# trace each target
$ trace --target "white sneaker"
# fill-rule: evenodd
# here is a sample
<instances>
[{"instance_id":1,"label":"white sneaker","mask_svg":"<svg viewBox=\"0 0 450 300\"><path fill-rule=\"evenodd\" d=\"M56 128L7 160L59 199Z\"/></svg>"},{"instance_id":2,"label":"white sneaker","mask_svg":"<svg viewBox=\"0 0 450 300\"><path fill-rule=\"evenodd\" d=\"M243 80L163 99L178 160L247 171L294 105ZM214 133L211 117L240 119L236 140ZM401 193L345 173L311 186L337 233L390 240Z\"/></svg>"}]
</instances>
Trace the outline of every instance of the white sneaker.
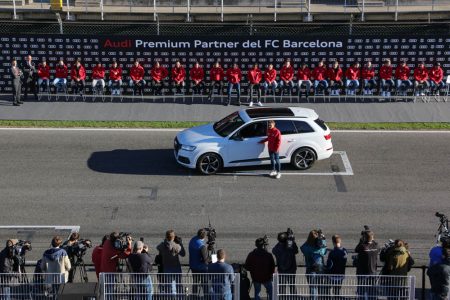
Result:
<instances>
[{"instance_id":1,"label":"white sneaker","mask_svg":"<svg viewBox=\"0 0 450 300\"><path fill-rule=\"evenodd\" d=\"M252 107L253 106L253 102L252 101L249 103L249 107Z\"/></svg>"},{"instance_id":2,"label":"white sneaker","mask_svg":"<svg viewBox=\"0 0 450 300\"><path fill-rule=\"evenodd\" d=\"M257 103L257 107L258 106L262 107L263 105L260 101Z\"/></svg>"},{"instance_id":3,"label":"white sneaker","mask_svg":"<svg viewBox=\"0 0 450 300\"><path fill-rule=\"evenodd\" d=\"M271 177L277 176L277 172L275 171L271 171L269 175Z\"/></svg>"},{"instance_id":4,"label":"white sneaker","mask_svg":"<svg viewBox=\"0 0 450 300\"><path fill-rule=\"evenodd\" d=\"M425 96L425 93L423 92L419 95L424 96Z\"/></svg>"},{"instance_id":5,"label":"white sneaker","mask_svg":"<svg viewBox=\"0 0 450 300\"><path fill-rule=\"evenodd\" d=\"M275 178L278 179L282 178L281 177L281 173L277 173Z\"/></svg>"}]
</instances>

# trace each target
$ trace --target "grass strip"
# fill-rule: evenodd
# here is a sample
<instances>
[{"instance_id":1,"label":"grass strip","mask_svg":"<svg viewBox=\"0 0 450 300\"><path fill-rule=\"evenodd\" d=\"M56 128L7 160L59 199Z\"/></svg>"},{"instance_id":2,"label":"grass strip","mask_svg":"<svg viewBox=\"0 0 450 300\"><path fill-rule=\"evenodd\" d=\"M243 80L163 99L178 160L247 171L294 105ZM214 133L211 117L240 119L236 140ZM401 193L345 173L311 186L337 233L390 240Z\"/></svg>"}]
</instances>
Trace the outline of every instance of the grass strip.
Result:
<instances>
[{"instance_id":1,"label":"grass strip","mask_svg":"<svg viewBox=\"0 0 450 300\"><path fill-rule=\"evenodd\" d=\"M174 121L65 121L29 120L0 120L0 127L11 127L18 128L22 127L43 128L187 128L208 123L206 122ZM331 122L327 124L333 130L341 129L339 130L450 130L450 122L425 122L403 123L339 123Z\"/></svg>"}]
</instances>

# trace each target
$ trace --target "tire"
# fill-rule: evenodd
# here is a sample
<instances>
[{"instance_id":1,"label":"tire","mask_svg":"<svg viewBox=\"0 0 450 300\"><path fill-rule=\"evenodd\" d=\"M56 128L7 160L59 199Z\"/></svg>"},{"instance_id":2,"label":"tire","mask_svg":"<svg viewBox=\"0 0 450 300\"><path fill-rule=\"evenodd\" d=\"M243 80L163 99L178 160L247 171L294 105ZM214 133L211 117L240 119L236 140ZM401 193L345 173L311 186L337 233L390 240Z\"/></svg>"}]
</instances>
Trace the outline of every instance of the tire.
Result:
<instances>
[{"instance_id":1,"label":"tire","mask_svg":"<svg viewBox=\"0 0 450 300\"><path fill-rule=\"evenodd\" d=\"M297 169L302 170L306 170L312 167L314 164L316 160L316 155L314 151L310 148L306 147L304 147L297 149L293 154L291 160L291 164Z\"/></svg>"},{"instance_id":2,"label":"tire","mask_svg":"<svg viewBox=\"0 0 450 300\"><path fill-rule=\"evenodd\" d=\"M197 169L201 174L206 175L212 175L217 173L222 167L222 160L220 156L218 154L210 152L211 153L206 153L200 156L200 157L197 162Z\"/></svg>"}]
</instances>

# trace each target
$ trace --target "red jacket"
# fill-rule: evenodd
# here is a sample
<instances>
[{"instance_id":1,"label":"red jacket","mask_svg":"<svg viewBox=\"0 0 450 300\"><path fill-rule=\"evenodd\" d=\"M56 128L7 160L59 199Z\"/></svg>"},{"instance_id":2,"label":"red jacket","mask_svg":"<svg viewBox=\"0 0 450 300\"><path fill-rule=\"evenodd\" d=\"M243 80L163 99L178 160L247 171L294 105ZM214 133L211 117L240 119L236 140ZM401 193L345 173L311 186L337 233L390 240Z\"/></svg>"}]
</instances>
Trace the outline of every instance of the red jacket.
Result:
<instances>
[{"instance_id":1,"label":"red jacket","mask_svg":"<svg viewBox=\"0 0 450 300\"><path fill-rule=\"evenodd\" d=\"M198 67L198 68L195 67L190 70L190 76L192 81L198 82L203 81L204 77L204 71L202 67Z\"/></svg>"},{"instance_id":2,"label":"red jacket","mask_svg":"<svg viewBox=\"0 0 450 300\"><path fill-rule=\"evenodd\" d=\"M305 69L301 68L298 69L297 74L297 79L300 80L309 80L310 78L311 72L309 68L307 66Z\"/></svg>"},{"instance_id":3,"label":"red jacket","mask_svg":"<svg viewBox=\"0 0 450 300\"><path fill-rule=\"evenodd\" d=\"M327 78L332 81L341 81L343 76L343 72L341 68L339 66L338 69L330 68L327 71Z\"/></svg>"},{"instance_id":4,"label":"red jacket","mask_svg":"<svg viewBox=\"0 0 450 300\"><path fill-rule=\"evenodd\" d=\"M392 66L387 66L383 65L380 69L379 75L381 79L387 80L391 80L392 78L392 74L393 70Z\"/></svg>"},{"instance_id":5,"label":"red jacket","mask_svg":"<svg viewBox=\"0 0 450 300\"><path fill-rule=\"evenodd\" d=\"M373 67L369 69L367 67L363 67L361 74L362 78L362 79L369 80L373 79L375 75L375 71Z\"/></svg>"},{"instance_id":6,"label":"red jacket","mask_svg":"<svg viewBox=\"0 0 450 300\"><path fill-rule=\"evenodd\" d=\"M423 81L428 79L428 72L427 68L419 68L419 67L414 69L414 79L417 81Z\"/></svg>"},{"instance_id":7,"label":"red jacket","mask_svg":"<svg viewBox=\"0 0 450 300\"><path fill-rule=\"evenodd\" d=\"M117 68L111 67L109 71L110 75L109 74L110 80L121 80L122 78L122 68L120 67L115 67Z\"/></svg>"},{"instance_id":8,"label":"red jacket","mask_svg":"<svg viewBox=\"0 0 450 300\"><path fill-rule=\"evenodd\" d=\"M39 78L44 79L49 79L50 77L50 69L49 65L44 66L40 64L38 68L38 74Z\"/></svg>"},{"instance_id":9,"label":"red jacket","mask_svg":"<svg viewBox=\"0 0 450 300\"><path fill-rule=\"evenodd\" d=\"M247 74L248 75L248 79L251 85L252 84L257 84L261 82L262 78L262 72L258 67L256 70L252 68L252 69L249 70Z\"/></svg>"},{"instance_id":10,"label":"red jacket","mask_svg":"<svg viewBox=\"0 0 450 300\"><path fill-rule=\"evenodd\" d=\"M270 152L279 152L279 151L281 144L281 134L279 130L275 127L273 128L268 130L267 138L261 141L261 143L268 142L268 148Z\"/></svg>"},{"instance_id":11,"label":"red jacket","mask_svg":"<svg viewBox=\"0 0 450 300\"><path fill-rule=\"evenodd\" d=\"M234 83L232 84L239 83L241 80L242 74L240 69L239 68L233 69L235 68L229 68L226 73L226 76L229 83Z\"/></svg>"},{"instance_id":12,"label":"red jacket","mask_svg":"<svg viewBox=\"0 0 450 300\"><path fill-rule=\"evenodd\" d=\"M223 68L221 67L215 68L217 67L212 67L210 71L210 80L213 81L222 81L225 75L224 72Z\"/></svg>"},{"instance_id":13,"label":"red jacket","mask_svg":"<svg viewBox=\"0 0 450 300\"><path fill-rule=\"evenodd\" d=\"M93 79L104 79L105 75L105 68L103 66L97 67L99 66L95 66L93 69L92 76Z\"/></svg>"},{"instance_id":14,"label":"red jacket","mask_svg":"<svg viewBox=\"0 0 450 300\"><path fill-rule=\"evenodd\" d=\"M359 80L360 78L360 70L359 68L351 67L347 69L345 74L347 79L350 80Z\"/></svg>"},{"instance_id":15,"label":"red jacket","mask_svg":"<svg viewBox=\"0 0 450 300\"><path fill-rule=\"evenodd\" d=\"M118 250L114 248L110 240L108 238L103 245L103 249L101 253L100 268L100 272L108 272L106 273L116 272L117 262L118 264L119 258L124 259L130 255L131 253L131 244L126 250L122 251Z\"/></svg>"},{"instance_id":16,"label":"red jacket","mask_svg":"<svg viewBox=\"0 0 450 300\"><path fill-rule=\"evenodd\" d=\"M327 72L325 67L324 66L320 67L318 66L316 67L315 67L312 73L312 74L311 78L315 80L325 80L326 76L326 72Z\"/></svg>"},{"instance_id":17,"label":"red jacket","mask_svg":"<svg viewBox=\"0 0 450 300\"><path fill-rule=\"evenodd\" d=\"M403 66L398 66L396 69L395 73L395 77L400 80L408 80L409 78L410 70L408 66L402 67Z\"/></svg>"},{"instance_id":18,"label":"red jacket","mask_svg":"<svg viewBox=\"0 0 450 300\"><path fill-rule=\"evenodd\" d=\"M284 81L291 81L293 79L294 75L294 68L291 66L288 67L284 66L281 69L280 74L280 78Z\"/></svg>"},{"instance_id":19,"label":"red jacket","mask_svg":"<svg viewBox=\"0 0 450 300\"><path fill-rule=\"evenodd\" d=\"M85 80L86 78L86 73L85 69L81 64L77 73L77 69L75 65L72 67L71 74L72 79L76 79Z\"/></svg>"},{"instance_id":20,"label":"red jacket","mask_svg":"<svg viewBox=\"0 0 450 300\"><path fill-rule=\"evenodd\" d=\"M434 81L436 83L440 83L443 79L444 75L443 74L443 69L440 67L437 68L437 69L433 67L434 68L431 68L429 72L429 76L430 80Z\"/></svg>"},{"instance_id":21,"label":"red jacket","mask_svg":"<svg viewBox=\"0 0 450 300\"><path fill-rule=\"evenodd\" d=\"M140 65L137 66L133 65L130 70L130 76L133 81L139 81L143 79L145 73L144 68Z\"/></svg>"},{"instance_id":22,"label":"red jacket","mask_svg":"<svg viewBox=\"0 0 450 300\"><path fill-rule=\"evenodd\" d=\"M94 248L92 252L92 261L94 265L95 270L97 277L98 280L99 276L99 275L101 267L101 263L102 253L103 247L99 245Z\"/></svg>"},{"instance_id":23,"label":"red jacket","mask_svg":"<svg viewBox=\"0 0 450 300\"><path fill-rule=\"evenodd\" d=\"M66 65L61 66L58 64L55 68L56 72L55 77L58 78L67 78L68 74L68 69Z\"/></svg>"},{"instance_id":24,"label":"red jacket","mask_svg":"<svg viewBox=\"0 0 450 300\"><path fill-rule=\"evenodd\" d=\"M275 69L269 70L270 69L266 69L264 75L265 81L269 83L271 83L275 81L277 72Z\"/></svg>"},{"instance_id":25,"label":"red jacket","mask_svg":"<svg viewBox=\"0 0 450 300\"><path fill-rule=\"evenodd\" d=\"M177 68L177 67L172 68L171 73L171 79L176 82L179 83L185 80L186 74L186 73L185 69L181 66Z\"/></svg>"},{"instance_id":26,"label":"red jacket","mask_svg":"<svg viewBox=\"0 0 450 300\"><path fill-rule=\"evenodd\" d=\"M164 79L168 76L168 70L165 68L161 66L157 67L154 66L150 71L150 74L153 80L159 82Z\"/></svg>"}]
</instances>

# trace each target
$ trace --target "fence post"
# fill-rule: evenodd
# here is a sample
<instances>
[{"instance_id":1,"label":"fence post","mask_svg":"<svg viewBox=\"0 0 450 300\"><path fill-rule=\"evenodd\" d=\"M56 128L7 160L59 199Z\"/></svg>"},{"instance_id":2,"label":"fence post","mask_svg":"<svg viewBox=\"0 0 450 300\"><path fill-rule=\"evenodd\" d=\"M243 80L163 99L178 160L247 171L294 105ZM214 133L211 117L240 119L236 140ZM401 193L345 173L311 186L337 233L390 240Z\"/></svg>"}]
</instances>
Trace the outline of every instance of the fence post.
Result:
<instances>
[{"instance_id":1,"label":"fence post","mask_svg":"<svg viewBox=\"0 0 450 300\"><path fill-rule=\"evenodd\" d=\"M70 11L69 0L66 0L67 10L67 18L66 16L67 20L71 20L70 13Z\"/></svg>"},{"instance_id":2,"label":"fence post","mask_svg":"<svg viewBox=\"0 0 450 300\"><path fill-rule=\"evenodd\" d=\"M415 300L415 289L416 283L415 285L416 277L414 276L410 276L410 295L409 299L411 300Z\"/></svg>"},{"instance_id":3,"label":"fence post","mask_svg":"<svg viewBox=\"0 0 450 300\"><path fill-rule=\"evenodd\" d=\"M421 295L421 299L424 300L426 299L426 291L425 287L426 285L426 281L425 276L426 278L426 272L427 266L424 265L421 267L422 271L422 278L421 283L422 281Z\"/></svg>"},{"instance_id":4,"label":"fence post","mask_svg":"<svg viewBox=\"0 0 450 300\"><path fill-rule=\"evenodd\" d=\"M395 13L395 21L398 21L398 0L396 0Z\"/></svg>"},{"instance_id":5,"label":"fence post","mask_svg":"<svg viewBox=\"0 0 450 300\"><path fill-rule=\"evenodd\" d=\"M277 0L274 0L274 22L278 21L277 20Z\"/></svg>"},{"instance_id":6,"label":"fence post","mask_svg":"<svg viewBox=\"0 0 450 300\"><path fill-rule=\"evenodd\" d=\"M224 20L224 0L221 0L221 22L225 21Z\"/></svg>"},{"instance_id":7,"label":"fence post","mask_svg":"<svg viewBox=\"0 0 450 300\"><path fill-rule=\"evenodd\" d=\"M104 18L104 7L103 0L100 1L101 11L101 19L103 22Z\"/></svg>"},{"instance_id":8,"label":"fence post","mask_svg":"<svg viewBox=\"0 0 450 300\"><path fill-rule=\"evenodd\" d=\"M365 0L362 0L362 10L361 21L363 21L364 23L365 19Z\"/></svg>"},{"instance_id":9,"label":"fence post","mask_svg":"<svg viewBox=\"0 0 450 300\"><path fill-rule=\"evenodd\" d=\"M307 6L308 11L307 15L308 23L311 19L311 15L310 10L311 2L312 1L308 0L308 8Z\"/></svg>"},{"instance_id":10,"label":"fence post","mask_svg":"<svg viewBox=\"0 0 450 300\"><path fill-rule=\"evenodd\" d=\"M236 273L234 283L235 281L234 295L233 299L238 300L240 299L240 273Z\"/></svg>"},{"instance_id":11,"label":"fence post","mask_svg":"<svg viewBox=\"0 0 450 300\"><path fill-rule=\"evenodd\" d=\"M16 4L15 1L17 0L13 0L13 19L16 20L17 18L16 8Z\"/></svg>"},{"instance_id":12,"label":"fence post","mask_svg":"<svg viewBox=\"0 0 450 300\"><path fill-rule=\"evenodd\" d=\"M153 0L153 10L154 8L153 20L156 21L156 0Z\"/></svg>"},{"instance_id":13,"label":"fence post","mask_svg":"<svg viewBox=\"0 0 450 300\"><path fill-rule=\"evenodd\" d=\"M190 22L190 0L187 0L187 22Z\"/></svg>"},{"instance_id":14,"label":"fence post","mask_svg":"<svg viewBox=\"0 0 450 300\"><path fill-rule=\"evenodd\" d=\"M272 286L273 284L272 291L272 300L278 300L278 291L279 275L280 274L276 273L274 274L273 275L273 281Z\"/></svg>"}]
</instances>

